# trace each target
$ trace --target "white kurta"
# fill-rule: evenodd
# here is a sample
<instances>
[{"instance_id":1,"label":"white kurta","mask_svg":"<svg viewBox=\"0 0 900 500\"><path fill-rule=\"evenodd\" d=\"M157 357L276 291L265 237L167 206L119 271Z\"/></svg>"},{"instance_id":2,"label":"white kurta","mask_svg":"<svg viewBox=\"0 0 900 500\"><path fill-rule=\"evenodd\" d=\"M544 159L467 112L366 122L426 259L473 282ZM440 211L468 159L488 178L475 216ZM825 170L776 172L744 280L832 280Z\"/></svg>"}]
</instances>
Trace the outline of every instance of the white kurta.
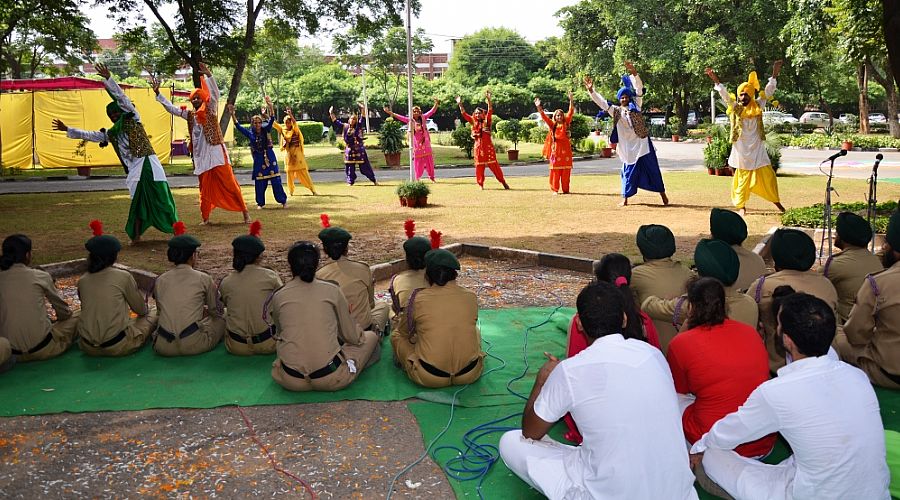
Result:
<instances>
[{"instance_id":1,"label":"white kurta","mask_svg":"<svg viewBox=\"0 0 900 500\"><path fill-rule=\"evenodd\" d=\"M221 165L230 164L224 144L212 145L207 140L202 125L195 120L191 135L191 145L194 168L193 174L199 175ZM217 110L220 93L213 77L203 76L206 80L210 96L207 105L208 109ZM156 98L171 114L187 120L189 115L189 110L175 106L160 93Z\"/></svg>"},{"instance_id":2,"label":"white kurta","mask_svg":"<svg viewBox=\"0 0 900 500\"><path fill-rule=\"evenodd\" d=\"M635 133L631 119L631 112L626 108L616 105L610 105L604 97L595 91L590 91L590 97L600 108L612 115L615 109L619 109L622 115L616 126L619 141L616 150L617 154L625 165L635 165L640 157L649 153L651 148L649 137L641 138ZM642 109L643 82L638 75L628 75L638 96L634 101L638 108Z\"/></svg>"},{"instance_id":3,"label":"white kurta","mask_svg":"<svg viewBox=\"0 0 900 500\"><path fill-rule=\"evenodd\" d=\"M742 129L740 137L733 145L728 161L730 167L746 170L754 170L771 164L759 127L759 121L755 119L742 119L741 125ZM733 106L734 102L724 85L720 83L714 86L727 106ZM776 81L775 77L770 77L765 88L765 93L768 98L772 97L776 90ZM760 97L756 99L760 109L764 111L767 100Z\"/></svg>"},{"instance_id":4,"label":"white kurta","mask_svg":"<svg viewBox=\"0 0 900 500\"><path fill-rule=\"evenodd\" d=\"M885 436L877 398L865 373L833 357L829 355L795 361L778 370L778 377L765 382L755 389L740 408L717 422L691 449L692 453L706 452L702 463L708 475L734 497L740 499L889 499L890 474L886 463ZM731 450L739 445L774 432L780 432L790 444L793 455L779 465L769 465L739 456Z\"/></svg>"},{"instance_id":5,"label":"white kurta","mask_svg":"<svg viewBox=\"0 0 900 500\"><path fill-rule=\"evenodd\" d=\"M644 342L616 334L602 337L577 355L562 361L552 372L535 401L534 410L538 417L547 422L555 422L570 411L584 439L582 445L577 447L563 445L548 439L538 442L523 438L520 431L513 431L503 436L500 443L501 456L511 469L550 498L659 499L696 499L677 399L670 370L660 351Z\"/></svg>"},{"instance_id":6,"label":"white kurta","mask_svg":"<svg viewBox=\"0 0 900 500\"><path fill-rule=\"evenodd\" d=\"M120 159L129 170L125 181L131 197L133 197L138 183L139 183L145 157L137 157L132 155L127 135L121 133L118 138L119 152ZM132 113L135 121L140 122L140 116L133 104L114 80L110 79L103 79L103 84L115 100L124 113ZM107 132L95 131L89 131L70 127L67 132L67 137L95 142L110 142ZM154 181L167 182L167 176L156 154L148 156L153 173Z\"/></svg>"}]
</instances>

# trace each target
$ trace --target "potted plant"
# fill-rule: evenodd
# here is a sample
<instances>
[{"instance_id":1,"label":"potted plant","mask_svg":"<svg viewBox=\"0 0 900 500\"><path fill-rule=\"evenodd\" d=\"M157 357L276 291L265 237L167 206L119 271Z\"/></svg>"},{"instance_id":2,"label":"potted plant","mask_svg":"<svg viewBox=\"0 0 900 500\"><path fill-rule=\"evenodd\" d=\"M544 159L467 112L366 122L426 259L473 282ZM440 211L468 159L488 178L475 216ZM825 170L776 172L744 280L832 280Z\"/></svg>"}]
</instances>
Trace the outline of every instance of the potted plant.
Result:
<instances>
[{"instance_id":1,"label":"potted plant","mask_svg":"<svg viewBox=\"0 0 900 500\"><path fill-rule=\"evenodd\" d=\"M842 144L842 149L847 151L851 151L853 149L854 143L852 139L852 136L848 136L843 139Z\"/></svg>"},{"instance_id":2,"label":"potted plant","mask_svg":"<svg viewBox=\"0 0 900 500\"><path fill-rule=\"evenodd\" d=\"M512 118L514 119L505 120L497 124L499 134L501 137L510 141L513 143L513 148L507 150L507 153L509 161L518 161L519 152L517 148L518 142L522 137L522 127L519 119Z\"/></svg>"},{"instance_id":3,"label":"potted plant","mask_svg":"<svg viewBox=\"0 0 900 500\"><path fill-rule=\"evenodd\" d=\"M612 148L602 139L597 141L596 148L600 153L601 158L612 158Z\"/></svg>"},{"instance_id":4,"label":"potted plant","mask_svg":"<svg viewBox=\"0 0 900 500\"><path fill-rule=\"evenodd\" d=\"M385 156L385 162L388 167L400 167L400 154L403 148L403 133L400 122L391 118L387 118L379 131L379 144Z\"/></svg>"},{"instance_id":5,"label":"potted plant","mask_svg":"<svg viewBox=\"0 0 900 500\"><path fill-rule=\"evenodd\" d=\"M681 120L677 115L673 115L669 117L668 122L672 140L674 142L679 142L680 138Z\"/></svg>"},{"instance_id":6,"label":"potted plant","mask_svg":"<svg viewBox=\"0 0 900 500\"><path fill-rule=\"evenodd\" d=\"M713 134L711 141L707 145L704 149L704 165L707 169L709 175L724 175L724 169L722 174L719 174L720 169L726 168L732 145L728 139L722 134Z\"/></svg>"},{"instance_id":7,"label":"potted plant","mask_svg":"<svg viewBox=\"0 0 900 500\"><path fill-rule=\"evenodd\" d=\"M398 186L396 190L401 206L405 206L414 208L427 206L427 198L430 193L430 189L428 185L421 181L404 181Z\"/></svg>"}]
</instances>

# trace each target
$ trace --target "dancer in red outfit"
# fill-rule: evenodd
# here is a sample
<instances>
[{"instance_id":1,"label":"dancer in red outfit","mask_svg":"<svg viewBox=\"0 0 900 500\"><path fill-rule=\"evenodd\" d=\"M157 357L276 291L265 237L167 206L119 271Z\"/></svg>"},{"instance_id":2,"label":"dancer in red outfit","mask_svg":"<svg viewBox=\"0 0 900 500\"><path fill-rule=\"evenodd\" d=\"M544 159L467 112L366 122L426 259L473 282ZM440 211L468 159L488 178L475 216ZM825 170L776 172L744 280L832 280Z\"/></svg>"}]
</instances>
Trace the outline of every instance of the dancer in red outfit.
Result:
<instances>
[{"instance_id":1,"label":"dancer in red outfit","mask_svg":"<svg viewBox=\"0 0 900 500\"><path fill-rule=\"evenodd\" d=\"M486 112L480 108L476 108L472 116L465 111L462 102L461 97L457 96L456 101L459 107L463 119L472 125L472 135L475 141L474 152L477 184L484 190L485 167L489 168L499 182L503 185L505 189L509 189L498 161L491 137L492 113L491 92L486 90L485 95L487 106Z\"/></svg>"},{"instance_id":2,"label":"dancer in red outfit","mask_svg":"<svg viewBox=\"0 0 900 500\"><path fill-rule=\"evenodd\" d=\"M550 186L555 195L560 193L560 186L564 195L569 193L570 176L573 166L573 157L570 136L570 126L574 114L573 93L568 91L569 105L568 112L564 114L562 110L558 109L553 112L552 119L546 115L539 98L535 98L535 105L543 120L547 125L549 129L543 150L543 156L550 162Z\"/></svg>"}]
</instances>

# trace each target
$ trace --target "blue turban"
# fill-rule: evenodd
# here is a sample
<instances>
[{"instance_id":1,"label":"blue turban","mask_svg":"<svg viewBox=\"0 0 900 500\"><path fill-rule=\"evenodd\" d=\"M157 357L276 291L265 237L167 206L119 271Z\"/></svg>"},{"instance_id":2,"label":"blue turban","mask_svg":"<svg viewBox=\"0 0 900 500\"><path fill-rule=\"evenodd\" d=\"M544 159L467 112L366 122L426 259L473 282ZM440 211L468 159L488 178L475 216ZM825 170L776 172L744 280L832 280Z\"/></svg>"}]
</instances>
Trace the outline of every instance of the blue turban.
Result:
<instances>
[{"instance_id":1,"label":"blue turban","mask_svg":"<svg viewBox=\"0 0 900 500\"><path fill-rule=\"evenodd\" d=\"M616 95L617 99L620 100L624 94L630 96L630 101L628 107L629 111L639 112L640 110L635 102L635 99L637 96L636 92L632 85L631 81L628 75L623 75L622 78L623 87L619 89Z\"/></svg>"}]
</instances>

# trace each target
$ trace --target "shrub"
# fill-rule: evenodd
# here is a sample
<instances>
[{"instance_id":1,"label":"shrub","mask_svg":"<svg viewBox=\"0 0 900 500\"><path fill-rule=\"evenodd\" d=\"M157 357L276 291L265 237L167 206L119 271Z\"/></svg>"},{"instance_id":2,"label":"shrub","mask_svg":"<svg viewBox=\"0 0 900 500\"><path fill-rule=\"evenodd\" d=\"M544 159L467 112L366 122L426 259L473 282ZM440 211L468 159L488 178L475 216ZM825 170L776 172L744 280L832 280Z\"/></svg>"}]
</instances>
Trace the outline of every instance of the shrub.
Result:
<instances>
[{"instance_id":1,"label":"shrub","mask_svg":"<svg viewBox=\"0 0 900 500\"><path fill-rule=\"evenodd\" d=\"M538 123L533 120L520 120L520 124L522 131L520 139L527 139L529 135L531 130L538 127Z\"/></svg>"},{"instance_id":2,"label":"shrub","mask_svg":"<svg viewBox=\"0 0 900 500\"><path fill-rule=\"evenodd\" d=\"M776 173L779 169L782 155L781 149L782 145L780 138L777 136L772 136L767 139L765 144L767 153L770 159L771 166Z\"/></svg>"},{"instance_id":3,"label":"shrub","mask_svg":"<svg viewBox=\"0 0 900 500\"><path fill-rule=\"evenodd\" d=\"M728 139L718 136L713 136L712 140L704 149L704 168L718 170L724 168L727 164L728 159L731 151L732 145Z\"/></svg>"},{"instance_id":4,"label":"shrub","mask_svg":"<svg viewBox=\"0 0 900 500\"><path fill-rule=\"evenodd\" d=\"M333 127L329 127L328 130L329 130L328 135L328 142L333 145L335 144L337 140L337 136Z\"/></svg>"},{"instance_id":5,"label":"shrub","mask_svg":"<svg viewBox=\"0 0 900 500\"><path fill-rule=\"evenodd\" d=\"M321 142L323 133L324 125L320 122L302 121L297 123L298 127L303 135L304 141L307 144Z\"/></svg>"},{"instance_id":6,"label":"shrub","mask_svg":"<svg viewBox=\"0 0 900 500\"><path fill-rule=\"evenodd\" d=\"M340 140L335 140L334 144L338 150L343 151L346 149L346 145L342 139Z\"/></svg>"},{"instance_id":7,"label":"shrub","mask_svg":"<svg viewBox=\"0 0 900 500\"><path fill-rule=\"evenodd\" d=\"M425 182L419 181L402 181L395 191L398 196L404 198L420 198L427 197L430 193L430 188Z\"/></svg>"},{"instance_id":8,"label":"shrub","mask_svg":"<svg viewBox=\"0 0 900 500\"><path fill-rule=\"evenodd\" d=\"M671 136L671 134L668 126L664 125L653 124L651 123L648 131L650 136L654 138L666 138Z\"/></svg>"},{"instance_id":9,"label":"shrub","mask_svg":"<svg viewBox=\"0 0 900 500\"><path fill-rule=\"evenodd\" d=\"M522 132L523 132L520 120L514 119L515 118L503 121L497 123L497 132L500 137L510 141L513 143L513 149L518 149L517 147L519 140L523 138Z\"/></svg>"},{"instance_id":10,"label":"shrub","mask_svg":"<svg viewBox=\"0 0 900 500\"><path fill-rule=\"evenodd\" d=\"M678 135L682 134L682 123L680 117L673 115L668 118L668 129L671 135Z\"/></svg>"},{"instance_id":11,"label":"shrub","mask_svg":"<svg viewBox=\"0 0 900 500\"><path fill-rule=\"evenodd\" d=\"M392 154L399 153L403 148L403 133L400 122L388 117L382 125L379 131L379 143L384 154Z\"/></svg>"},{"instance_id":12,"label":"shrub","mask_svg":"<svg viewBox=\"0 0 900 500\"><path fill-rule=\"evenodd\" d=\"M504 143L497 141L496 140L493 144L495 152L496 153L501 154L507 152L509 149L508 145Z\"/></svg>"},{"instance_id":13,"label":"shrub","mask_svg":"<svg viewBox=\"0 0 900 500\"><path fill-rule=\"evenodd\" d=\"M471 125L467 123L456 128L452 133L452 140L453 144L465 152L467 158L469 159L473 158L473 150L475 142L472 133Z\"/></svg>"},{"instance_id":14,"label":"shrub","mask_svg":"<svg viewBox=\"0 0 900 500\"><path fill-rule=\"evenodd\" d=\"M591 118L581 114L574 114L570 127L570 139L573 145L579 144L582 140L590 135L592 119Z\"/></svg>"},{"instance_id":15,"label":"shrub","mask_svg":"<svg viewBox=\"0 0 900 500\"><path fill-rule=\"evenodd\" d=\"M597 146L593 140L589 138L582 139L579 149L589 155L594 153L596 146Z\"/></svg>"},{"instance_id":16,"label":"shrub","mask_svg":"<svg viewBox=\"0 0 900 500\"><path fill-rule=\"evenodd\" d=\"M549 131L548 127L542 126L537 126L531 129L529 133L527 142L539 144L543 144Z\"/></svg>"},{"instance_id":17,"label":"shrub","mask_svg":"<svg viewBox=\"0 0 900 500\"><path fill-rule=\"evenodd\" d=\"M824 227L823 221L824 205L820 203L811 206L788 209L781 217L782 225L787 226L815 228ZM878 233L885 233L890 216L897 210L898 204L894 201L877 204L876 211L875 228ZM865 217L866 207L864 201L854 203L833 203L832 208L832 223L836 225L836 218L842 211L849 211Z\"/></svg>"}]
</instances>

